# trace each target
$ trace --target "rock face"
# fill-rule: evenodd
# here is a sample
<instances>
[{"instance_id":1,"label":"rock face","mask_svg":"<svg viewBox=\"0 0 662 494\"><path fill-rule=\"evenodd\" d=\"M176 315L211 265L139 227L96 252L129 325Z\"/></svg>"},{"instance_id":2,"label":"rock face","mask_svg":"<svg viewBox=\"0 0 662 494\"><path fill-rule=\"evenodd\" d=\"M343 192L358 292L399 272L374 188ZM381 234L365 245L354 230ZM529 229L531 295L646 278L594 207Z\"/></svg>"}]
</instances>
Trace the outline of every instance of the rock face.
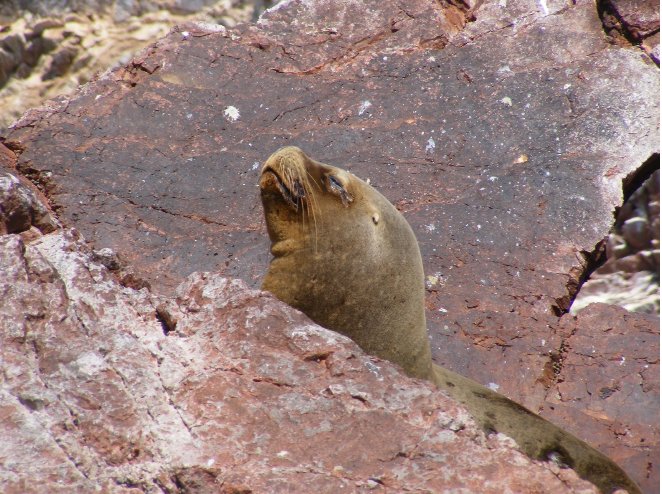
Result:
<instances>
[{"instance_id":1,"label":"rock face","mask_svg":"<svg viewBox=\"0 0 662 494\"><path fill-rule=\"evenodd\" d=\"M285 2L264 13L257 25L227 29L197 24L182 25L127 65L84 87L74 98L63 98L26 114L4 137L4 143L17 154L16 169L40 188L66 227L76 227L96 248L117 251L123 284L169 296L193 271L214 271L257 287L268 263L268 243L255 183L261 162L280 145L296 144L312 157L366 177L405 214L419 239L426 271L428 322L436 362L472 378L539 412L625 463L630 474L648 492L658 492L659 363L650 356L658 351L658 318L644 315L619 316L617 329L612 326L613 310L599 305L589 316L564 316L585 276L595 267L599 245L614 226L613 208L623 205L623 180L659 155L659 68L637 48L610 44L593 2L488 2L473 8L422 0L408 3L359 1L333 2ZM646 333L646 347L627 344L616 357L602 344L621 334L632 337ZM594 375L582 357L589 356L602 373ZM630 398L636 382L645 406ZM628 386L615 385L627 368ZM580 389L585 374L596 381Z\"/></svg>"},{"instance_id":2,"label":"rock face","mask_svg":"<svg viewBox=\"0 0 662 494\"><path fill-rule=\"evenodd\" d=\"M607 240L606 247L607 261L592 274L590 279L583 285L581 291L572 306L572 312L577 312L593 302L618 303L629 310L659 315L660 232L659 213L660 198L659 193L659 167L628 199L618 212L615 225Z\"/></svg>"},{"instance_id":3,"label":"rock face","mask_svg":"<svg viewBox=\"0 0 662 494\"><path fill-rule=\"evenodd\" d=\"M501 436L484 437L464 409L428 384L407 379L390 364L366 356L348 339L311 323L304 316L262 292L248 289L243 282L209 274L192 274L176 291L176 297L161 303L159 313L174 325L169 329L159 321L148 291L121 287L104 266L93 261L93 255L75 231L65 229L25 242L16 234L0 235L0 294L0 353L4 376L0 389L0 429L4 438L0 447L0 480L5 494L39 492L191 492L195 493L282 492L401 492L405 490L493 492L597 492L591 485L551 463L532 462L514 449L512 442Z\"/></svg>"},{"instance_id":4,"label":"rock face","mask_svg":"<svg viewBox=\"0 0 662 494\"><path fill-rule=\"evenodd\" d=\"M647 0L601 0L598 5L606 32L616 41L625 44L633 43L637 44L659 65L660 55L659 51L660 33L660 3Z\"/></svg>"},{"instance_id":5,"label":"rock face","mask_svg":"<svg viewBox=\"0 0 662 494\"><path fill-rule=\"evenodd\" d=\"M564 342L564 352L560 357L555 383L548 392L542 414L553 422L566 424L569 431L602 444L604 452L629 472L645 469L651 472L659 471L658 421L659 416L659 316L635 314L611 305L593 304L575 316L563 315L558 330ZM583 416L594 417L592 421L582 420ZM621 437L617 443L615 437Z\"/></svg>"},{"instance_id":6,"label":"rock face","mask_svg":"<svg viewBox=\"0 0 662 494\"><path fill-rule=\"evenodd\" d=\"M4 109L0 115L0 129L4 129L27 109L57 95L73 92L79 84L87 83L96 73L127 62L137 53L153 41L167 34L176 23L194 19L233 25L240 21L250 20L257 2L246 2L239 5L235 2L212 0L204 2L172 1L167 0L129 1L102 0L98 1L50 1L14 2L10 0L0 3L0 106Z\"/></svg>"}]
</instances>

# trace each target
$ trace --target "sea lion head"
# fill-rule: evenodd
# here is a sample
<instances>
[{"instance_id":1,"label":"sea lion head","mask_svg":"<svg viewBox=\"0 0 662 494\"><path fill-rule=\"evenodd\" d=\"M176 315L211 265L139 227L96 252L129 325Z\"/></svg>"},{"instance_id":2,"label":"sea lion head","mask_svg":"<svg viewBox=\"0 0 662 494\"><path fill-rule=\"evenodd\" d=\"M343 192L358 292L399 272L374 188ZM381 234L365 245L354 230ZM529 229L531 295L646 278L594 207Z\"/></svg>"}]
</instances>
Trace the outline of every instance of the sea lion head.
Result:
<instances>
[{"instance_id":1,"label":"sea lion head","mask_svg":"<svg viewBox=\"0 0 662 494\"><path fill-rule=\"evenodd\" d=\"M431 360L424 313L424 286L422 262L416 239L406 220L387 199L372 187L348 171L313 160L297 147L285 147L272 154L262 167L260 181L261 196L273 257L263 283L263 289L270 291L280 299L303 312L319 324L349 336L366 351L399 364L412 376L428 378L431 371Z\"/></svg>"},{"instance_id":2,"label":"sea lion head","mask_svg":"<svg viewBox=\"0 0 662 494\"><path fill-rule=\"evenodd\" d=\"M297 147L289 146L281 149L271 155L262 168L260 180L261 196L272 246L272 253L277 256L283 250L287 252L317 244L317 236L320 231L337 230L332 221L326 221L348 213L346 209L352 206L353 221L357 221L374 224L379 221L377 208L365 206L369 204L363 200L362 187L367 185L345 170L312 160Z\"/></svg>"}]
</instances>

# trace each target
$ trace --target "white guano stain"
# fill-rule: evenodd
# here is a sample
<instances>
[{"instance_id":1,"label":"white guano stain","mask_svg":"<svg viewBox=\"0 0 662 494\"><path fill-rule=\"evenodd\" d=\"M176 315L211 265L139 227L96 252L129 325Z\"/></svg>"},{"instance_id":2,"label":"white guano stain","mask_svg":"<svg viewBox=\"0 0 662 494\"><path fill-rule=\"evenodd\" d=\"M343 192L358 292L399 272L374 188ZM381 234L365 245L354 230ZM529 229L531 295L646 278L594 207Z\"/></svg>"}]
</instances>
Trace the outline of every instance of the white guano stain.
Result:
<instances>
[{"instance_id":1,"label":"white guano stain","mask_svg":"<svg viewBox=\"0 0 662 494\"><path fill-rule=\"evenodd\" d=\"M233 106L229 106L225 108L224 112L224 116L225 116L227 120L232 122L237 121L240 117L240 113L238 109Z\"/></svg>"}]
</instances>

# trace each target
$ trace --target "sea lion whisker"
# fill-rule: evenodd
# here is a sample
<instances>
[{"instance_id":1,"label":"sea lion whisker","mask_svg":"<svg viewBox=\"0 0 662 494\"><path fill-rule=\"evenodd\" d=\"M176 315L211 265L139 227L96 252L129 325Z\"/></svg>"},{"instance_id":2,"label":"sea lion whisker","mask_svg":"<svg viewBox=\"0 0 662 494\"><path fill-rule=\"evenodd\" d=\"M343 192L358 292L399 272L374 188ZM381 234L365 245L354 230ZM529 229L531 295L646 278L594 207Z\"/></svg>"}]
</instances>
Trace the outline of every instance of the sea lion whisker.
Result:
<instances>
[{"instance_id":1,"label":"sea lion whisker","mask_svg":"<svg viewBox=\"0 0 662 494\"><path fill-rule=\"evenodd\" d=\"M296 210L298 210L297 198L296 193L292 191L292 182L291 176L288 172L287 168L282 168L278 171L275 167L268 166L263 170L262 175L269 174L273 176L276 180L276 183L282 197Z\"/></svg>"},{"instance_id":2,"label":"sea lion whisker","mask_svg":"<svg viewBox=\"0 0 662 494\"><path fill-rule=\"evenodd\" d=\"M295 189L295 179L293 179L291 167L285 167L284 172L285 176L286 174L287 186L289 193L289 198L291 203L297 212L299 209L299 198Z\"/></svg>"},{"instance_id":3,"label":"sea lion whisker","mask_svg":"<svg viewBox=\"0 0 662 494\"><path fill-rule=\"evenodd\" d=\"M308 176L310 178L310 182L311 182L316 185L320 192L323 191L322 187L318 184L308 170L304 169L305 172Z\"/></svg>"},{"instance_id":4,"label":"sea lion whisker","mask_svg":"<svg viewBox=\"0 0 662 494\"><path fill-rule=\"evenodd\" d=\"M312 187L311 182L315 183L311 175L309 174L304 165L296 168L297 175L304 193L304 200L302 201L303 211L303 217L308 218L312 217L313 230L314 236L314 244L315 252L317 252L317 219L316 214L317 200L315 195L311 189ZM305 227L305 218L303 224Z\"/></svg>"},{"instance_id":5,"label":"sea lion whisker","mask_svg":"<svg viewBox=\"0 0 662 494\"><path fill-rule=\"evenodd\" d=\"M323 192L322 188L317 183L314 178L304 166L302 171L306 173L302 178L307 196L310 198L308 212L312 216L313 222L314 253L318 251L318 236L317 213L321 211L315 194L310 190L313 184L318 187L319 191ZM302 173L300 169L298 173Z\"/></svg>"},{"instance_id":6,"label":"sea lion whisker","mask_svg":"<svg viewBox=\"0 0 662 494\"><path fill-rule=\"evenodd\" d=\"M318 232L317 215L320 210L319 205L316 198L314 194L311 194L310 208L311 214L312 212L313 226L314 250L316 254L318 251Z\"/></svg>"}]
</instances>

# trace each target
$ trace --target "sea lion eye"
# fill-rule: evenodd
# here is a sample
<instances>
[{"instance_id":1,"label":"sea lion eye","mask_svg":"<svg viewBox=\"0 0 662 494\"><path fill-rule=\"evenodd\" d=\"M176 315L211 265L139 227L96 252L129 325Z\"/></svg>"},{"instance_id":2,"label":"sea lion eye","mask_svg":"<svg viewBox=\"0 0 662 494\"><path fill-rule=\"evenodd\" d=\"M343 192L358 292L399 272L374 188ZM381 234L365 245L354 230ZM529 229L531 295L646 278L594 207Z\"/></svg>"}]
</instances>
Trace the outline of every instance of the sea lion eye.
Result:
<instances>
[{"instance_id":1,"label":"sea lion eye","mask_svg":"<svg viewBox=\"0 0 662 494\"><path fill-rule=\"evenodd\" d=\"M331 174L327 174L325 177L326 185L328 191L337 196L339 196L344 206L348 207L353 200L353 196L346 190L340 180Z\"/></svg>"},{"instance_id":2,"label":"sea lion eye","mask_svg":"<svg viewBox=\"0 0 662 494\"><path fill-rule=\"evenodd\" d=\"M341 183L337 178L332 175L328 175L327 178L330 186L335 189L344 190L344 188Z\"/></svg>"}]
</instances>

